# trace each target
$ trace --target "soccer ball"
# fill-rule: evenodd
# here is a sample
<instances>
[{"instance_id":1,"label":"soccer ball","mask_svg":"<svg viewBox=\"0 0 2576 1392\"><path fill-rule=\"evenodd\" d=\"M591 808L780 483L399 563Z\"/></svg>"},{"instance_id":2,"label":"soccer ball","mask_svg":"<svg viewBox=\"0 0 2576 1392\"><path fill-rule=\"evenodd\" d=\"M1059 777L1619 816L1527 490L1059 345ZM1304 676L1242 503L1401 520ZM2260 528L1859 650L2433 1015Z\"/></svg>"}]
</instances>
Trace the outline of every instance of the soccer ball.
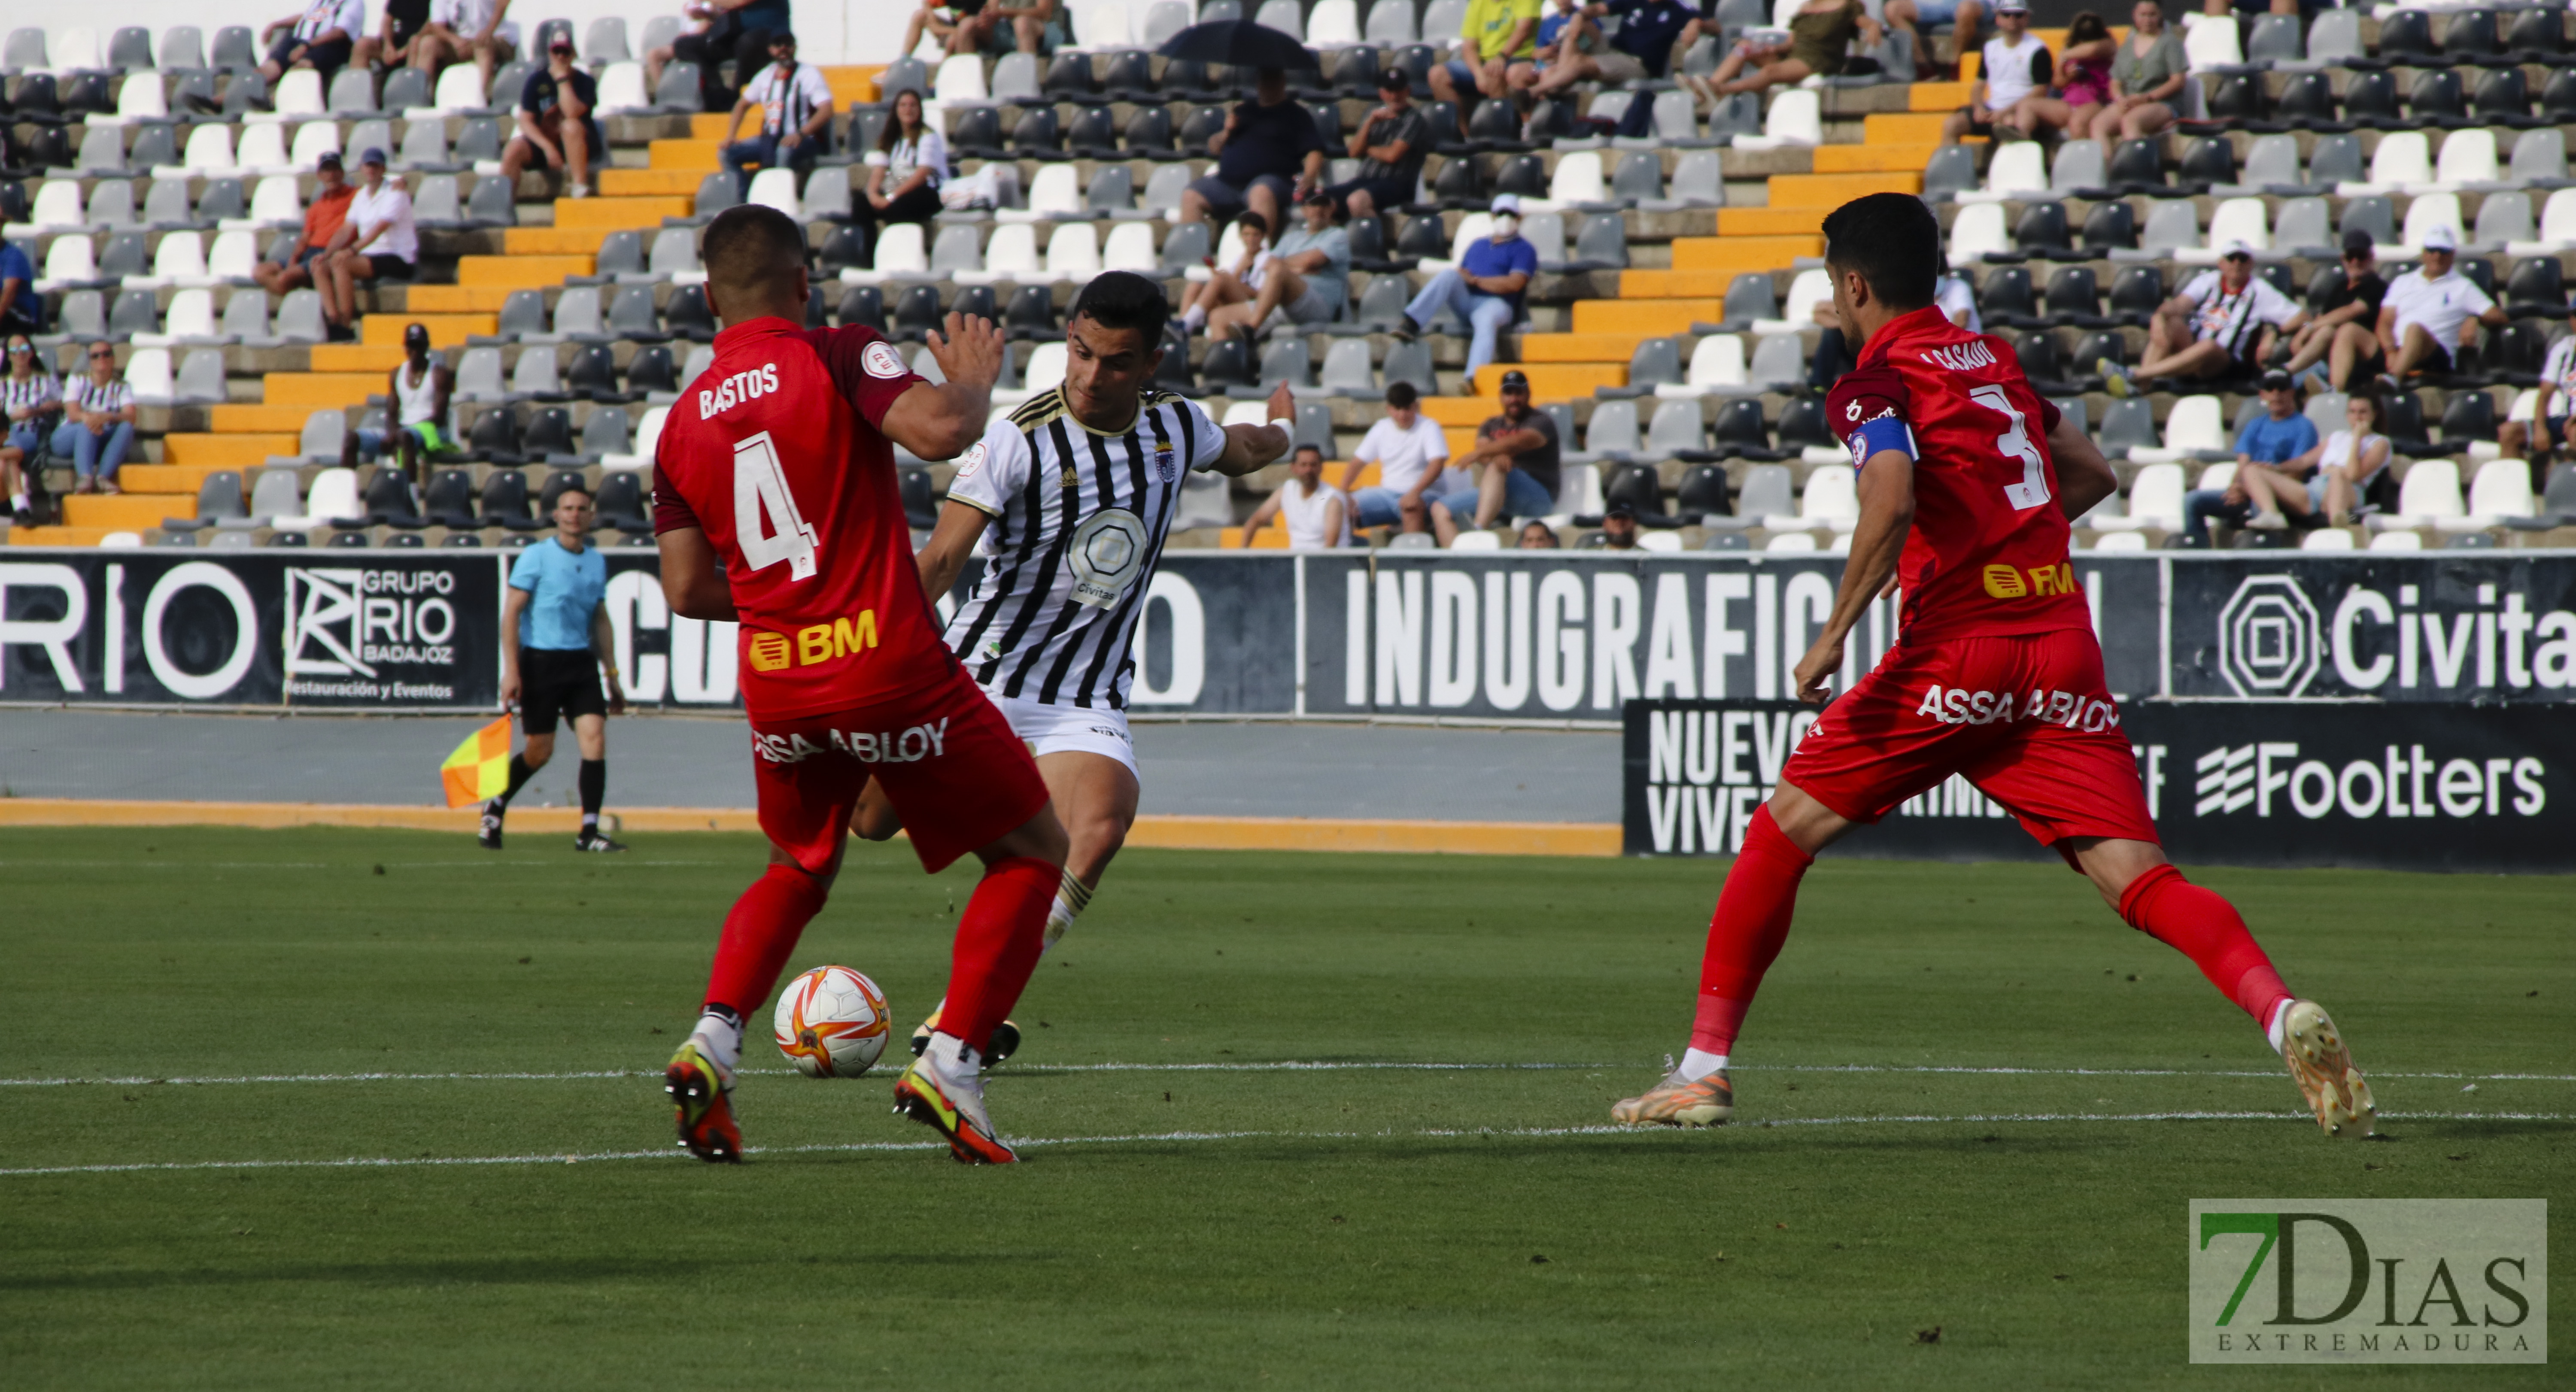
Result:
<instances>
[{"instance_id":1,"label":"soccer ball","mask_svg":"<svg viewBox=\"0 0 2576 1392\"><path fill-rule=\"evenodd\" d=\"M866 1073L880 1057L890 1034L888 1006L881 991L868 977L846 966L817 967L793 979L780 994L776 1007L773 1032L779 1049L800 1072L814 1078L855 1078Z\"/></svg>"}]
</instances>

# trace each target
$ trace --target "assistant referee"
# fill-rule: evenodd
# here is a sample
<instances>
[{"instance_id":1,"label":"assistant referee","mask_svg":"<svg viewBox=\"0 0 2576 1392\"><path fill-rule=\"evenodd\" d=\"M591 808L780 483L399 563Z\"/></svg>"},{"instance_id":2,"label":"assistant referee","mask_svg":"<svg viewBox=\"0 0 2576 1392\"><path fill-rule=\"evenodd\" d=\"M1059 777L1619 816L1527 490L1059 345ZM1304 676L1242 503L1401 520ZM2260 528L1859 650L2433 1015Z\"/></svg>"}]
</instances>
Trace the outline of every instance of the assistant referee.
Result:
<instances>
[{"instance_id":1,"label":"assistant referee","mask_svg":"<svg viewBox=\"0 0 2576 1392\"><path fill-rule=\"evenodd\" d=\"M615 662L612 629L603 603L607 580L604 556L586 541L595 509L592 497L579 487L561 491L553 512L556 534L525 549L511 571L504 611L502 702L519 710L526 735L523 751L511 759L507 789L485 805L478 840L487 849L500 850L508 802L552 756L558 717L570 717L581 754L578 782L583 814L575 850L616 853L627 848L600 832L599 821L606 783L605 718L626 705Z\"/></svg>"}]
</instances>

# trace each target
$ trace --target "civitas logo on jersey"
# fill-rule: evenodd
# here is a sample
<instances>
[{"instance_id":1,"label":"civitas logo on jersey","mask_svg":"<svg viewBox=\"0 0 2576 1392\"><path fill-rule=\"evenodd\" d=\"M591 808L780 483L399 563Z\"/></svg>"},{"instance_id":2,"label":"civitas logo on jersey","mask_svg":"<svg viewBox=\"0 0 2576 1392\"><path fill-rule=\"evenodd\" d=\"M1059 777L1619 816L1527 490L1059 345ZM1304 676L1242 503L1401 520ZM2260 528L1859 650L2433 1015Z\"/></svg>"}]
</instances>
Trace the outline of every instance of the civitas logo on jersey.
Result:
<instances>
[{"instance_id":1,"label":"civitas logo on jersey","mask_svg":"<svg viewBox=\"0 0 2576 1392\"><path fill-rule=\"evenodd\" d=\"M698 399L701 420L709 419L739 405L777 391L780 387L776 363L765 363L759 367L732 374L723 379L715 388L699 390Z\"/></svg>"}]
</instances>

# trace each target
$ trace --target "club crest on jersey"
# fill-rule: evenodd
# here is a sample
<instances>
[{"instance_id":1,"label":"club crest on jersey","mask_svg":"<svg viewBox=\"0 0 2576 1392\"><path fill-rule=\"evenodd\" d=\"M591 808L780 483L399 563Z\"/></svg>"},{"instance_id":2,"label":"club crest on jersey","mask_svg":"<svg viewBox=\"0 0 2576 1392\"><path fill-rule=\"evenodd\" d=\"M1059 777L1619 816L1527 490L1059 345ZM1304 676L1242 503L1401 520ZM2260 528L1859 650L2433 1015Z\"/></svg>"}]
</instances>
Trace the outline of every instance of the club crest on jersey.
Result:
<instances>
[{"instance_id":1,"label":"club crest on jersey","mask_svg":"<svg viewBox=\"0 0 2576 1392\"><path fill-rule=\"evenodd\" d=\"M909 371L896 351L890 344L880 340L868 344L862 352L863 369L870 375L882 379L895 379L905 376Z\"/></svg>"},{"instance_id":2,"label":"club crest on jersey","mask_svg":"<svg viewBox=\"0 0 2576 1392\"><path fill-rule=\"evenodd\" d=\"M957 471L951 483L962 482L975 476L986 461L989 452L985 443L979 440L959 459Z\"/></svg>"},{"instance_id":3,"label":"club crest on jersey","mask_svg":"<svg viewBox=\"0 0 2576 1392\"><path fill-rule=\"evenodd\" d=\"M1153 461L1157 477L1162 483L1169 484L1175 481L1179 473L1177 457L1173 446L1167 441L1158 441L1155 447Z\"/></svg>"},{"instance_id":4,"label":"club crest on jersey","mask_svg":"<svg viewBox=\"0 0 2576 1392\"><path fill-rule=\"evenodd\" d=\"M1965 343L1930 349L1920 354L1925 361L1955 372L1965 372L1994 365L1996 360L1983 338Z\"/></svg>"}]
</instances>

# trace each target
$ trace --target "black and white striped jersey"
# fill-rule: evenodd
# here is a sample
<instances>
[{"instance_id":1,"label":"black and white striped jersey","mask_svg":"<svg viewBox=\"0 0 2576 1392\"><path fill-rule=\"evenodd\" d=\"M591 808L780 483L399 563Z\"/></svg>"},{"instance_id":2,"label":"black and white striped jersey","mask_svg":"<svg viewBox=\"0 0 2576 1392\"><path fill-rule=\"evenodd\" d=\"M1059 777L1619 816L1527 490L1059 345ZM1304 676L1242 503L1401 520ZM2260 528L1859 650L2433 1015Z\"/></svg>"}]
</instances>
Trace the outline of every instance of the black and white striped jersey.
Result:
<instances>
[{"instance_id":1,"label":"black and white striped jersey","mask_svg":"<svg viewBox=\"0 0 2576 1392\"><path fill-rule=\"evenodd\" d=\"M999 696L1061 705L1124 710L1132 677L1131 642L1178 502L1184 471L1210 468L1224 451L1224 433L1196 404L1178 395L1147 389L1132 427L1118 434L1093 431L1070 414L1060 388L1038 395L992 426L960 459L948 496L994 517L978 549L987 564L983 576L946 631L945 640L979 682Z\"/></svg>"}]
</instances>

